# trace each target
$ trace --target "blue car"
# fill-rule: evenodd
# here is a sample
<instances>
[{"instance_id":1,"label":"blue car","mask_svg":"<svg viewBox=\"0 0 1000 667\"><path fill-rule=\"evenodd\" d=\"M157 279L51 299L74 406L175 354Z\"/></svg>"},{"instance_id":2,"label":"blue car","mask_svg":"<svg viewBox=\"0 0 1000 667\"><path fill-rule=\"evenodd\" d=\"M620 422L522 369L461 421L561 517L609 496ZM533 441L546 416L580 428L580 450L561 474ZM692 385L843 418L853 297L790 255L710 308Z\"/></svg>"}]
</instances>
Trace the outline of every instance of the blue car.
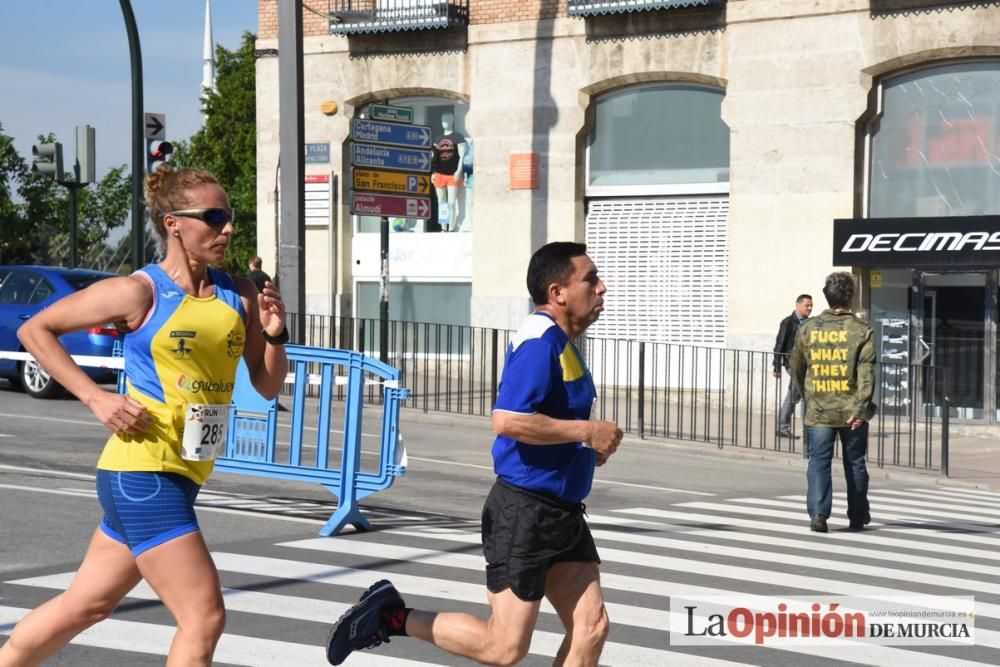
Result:
<instances>
[{"instance_id":1,"label":"blue car","mask_svg":"<svg viewBox=\"0 0 1000 667\"><path fill-rule=\"evenodd\" d=\"M17 329L32 316L61 298L80 290L98 281L117 275L112 273L55 267L29 266L0 266L0 353L25 351L16 336ZM61 395L64 389L34 360L14 360L0 357L0 377L8 378L16 387L21 387L30 395L37 398L48 398ZM71 355L112 356L114 344L122 338L116 328L110 324L64 335L59 339ZM107 368L84 366L85 372L98 382L113 382L116 372Z\"/></svg>"}]
</instances>

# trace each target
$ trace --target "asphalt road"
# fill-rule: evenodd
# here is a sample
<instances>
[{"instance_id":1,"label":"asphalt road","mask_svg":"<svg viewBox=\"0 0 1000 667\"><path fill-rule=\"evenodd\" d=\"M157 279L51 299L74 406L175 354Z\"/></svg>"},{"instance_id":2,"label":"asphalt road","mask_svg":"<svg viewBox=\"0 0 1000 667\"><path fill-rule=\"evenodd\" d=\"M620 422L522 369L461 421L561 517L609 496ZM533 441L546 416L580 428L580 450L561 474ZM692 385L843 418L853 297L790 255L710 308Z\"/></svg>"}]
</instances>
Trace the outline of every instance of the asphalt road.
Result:
<instances>
[{"instance_id":1,"label":"asphalt road","mask_svg":"<svg viewBox=\"0 0 1000 667\"><path fill-rule=\"evenodd\" d=\"M1000 496L988 492L942 489L929 477L878 474L873 478L873 531L847 532L839 503L828 536L809 533L803 506L805 462L794 457L724 450L713 447L626 439L616 456L600 470L586 505L604 563L606 594L614 627L602 665L816 665L860 664L959 665L1000 663L1000 574L992 508ZM412 605L486 614L477 532L480 507L493 478L489 451L492 441L488 420L404 411L400 424L408 449L408 473L390 488L361 502L376 531L316 539L316 532L336 506L335 499L320 487L234 474L214 474L199 496L199 519L228 590L229 624L216 658L219 664L266 665L323 665L322 646L329 624L373 580L390 575ZM66 585L101 514L93 489L93 468L107 433L76 400L38 401L0 385L0 636L19 617ZM953 647L838 647L772 648L726 646L686 647L671 645L666 628L670 596L698 594L763 595L858 592L976 596L978 645ZM110 621L103 622L47 665L161 665L173 624L161 605L137 588ZM396 640L374 652L353 655L347 665L469 664L414 641ZM549 664L561 630L555 618L543 613L527 665ZM369 456L378 440L374 427L366 424L364 442ZM844 490L838 469L834 489Z\"/></svg>"}]
</instances>

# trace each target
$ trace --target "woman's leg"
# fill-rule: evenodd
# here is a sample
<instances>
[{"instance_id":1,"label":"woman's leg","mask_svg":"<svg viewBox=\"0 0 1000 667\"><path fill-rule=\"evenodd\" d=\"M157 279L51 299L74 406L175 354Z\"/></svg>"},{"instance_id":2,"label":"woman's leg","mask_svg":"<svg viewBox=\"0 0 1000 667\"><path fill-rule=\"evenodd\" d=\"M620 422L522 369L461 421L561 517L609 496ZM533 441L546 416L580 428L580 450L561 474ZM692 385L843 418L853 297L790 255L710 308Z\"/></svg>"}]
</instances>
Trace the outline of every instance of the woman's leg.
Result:
<instances>
[{"instance_id":1,"label":"woman's leg","mask_svg":"<svg viewBox=\"0 0 1000 667\"><path fill-rule=\"evenodd\" d=\"M18 623L7 642L0 649L0 667L19 667L39 664L62 648L82 631L110 615L123 597L139 582L141 576L131 553L125 545L109 537L99 527L95 532L83 561L68 589L31 612Z\"/></svg>"},{"instance_id":2,"label":"woman's leg","mask_svg":"<svg viewBox=\"0 0 1000 667\"><path fill-rule=\"evenodd\" d=\"M166 663L167 667L178 666L211 665L214 650L225 626L225 612L218 573L201 533L194 531L170 540L140 554L135 561L140 572L175 618L177 628Z\"/></svg>"}]
</instances>

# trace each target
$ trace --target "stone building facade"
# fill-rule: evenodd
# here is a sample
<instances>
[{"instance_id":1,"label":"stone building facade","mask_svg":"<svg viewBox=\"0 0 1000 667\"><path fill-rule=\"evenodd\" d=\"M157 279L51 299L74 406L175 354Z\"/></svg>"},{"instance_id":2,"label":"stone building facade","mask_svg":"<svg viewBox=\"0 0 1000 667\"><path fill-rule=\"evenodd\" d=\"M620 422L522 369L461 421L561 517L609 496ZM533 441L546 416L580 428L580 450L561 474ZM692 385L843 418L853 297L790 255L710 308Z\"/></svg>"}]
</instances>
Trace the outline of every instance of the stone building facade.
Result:
<instances>
[{"instance_id":1,"label":"stone building facade","mask_svg":"<svg viewBox=\"0 0 1000 667\"><path fill-rule=\"evenodd\" d=\"M997 265L989 237L972 236L950 250L932 240L930 251L910 252L923 242L913 235L984 223L988 236L1000 208L1000 3L914 0L372 0L368 2L305 0L305 141L329 144L329 164L306 164L308 174L332 177L330 224L307 227L307 296L311 311L371 316L378 271L378 235L375 221L350 215L350 126L374 101L408 106L440 136L442 118L450 113L465 145L466 173L450 211L444 187L432 221L394 220L391 241L394 317L512 329L529 308L522 274L532 251L547 240L586 240L609 286L607 315L595 327L595 335L757 350L770 349L779 320L790 312L798 293L812 293L822 308L822 278L836 267L855 271L862 285L862 308L871 318L884 355L967 364L966 418L997 420ZM258 59L258 211L273 211L278 141L277 58ZM259 49L277 48L276 1L260 0ZM276 223L262 216L257 236L262 257L274 257ZM332 115L320 108L332 100L339 109ZM856 236L867 229L890 236Z\"/></svg>"}]
</instances>

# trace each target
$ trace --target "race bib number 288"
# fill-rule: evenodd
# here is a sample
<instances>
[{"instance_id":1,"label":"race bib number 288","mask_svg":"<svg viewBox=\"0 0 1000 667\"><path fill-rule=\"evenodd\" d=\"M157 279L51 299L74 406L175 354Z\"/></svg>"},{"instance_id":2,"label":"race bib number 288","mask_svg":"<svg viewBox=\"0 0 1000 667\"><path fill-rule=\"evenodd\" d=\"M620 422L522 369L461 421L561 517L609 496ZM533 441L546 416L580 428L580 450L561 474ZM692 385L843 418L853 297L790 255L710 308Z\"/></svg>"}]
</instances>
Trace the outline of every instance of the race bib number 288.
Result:
<instances>
[{"instance_id":1,"label":"race bib number 288","mask_svg":"<svg viewBox=\"0 0 1000 667\"><path fill-rule=\"evenodd\" d=\"M182 458L191 461L207 461L216 459L225 447L230 405L198 404L186 404L185 426L182 443Z\"/></svg>"}]
</instances>

